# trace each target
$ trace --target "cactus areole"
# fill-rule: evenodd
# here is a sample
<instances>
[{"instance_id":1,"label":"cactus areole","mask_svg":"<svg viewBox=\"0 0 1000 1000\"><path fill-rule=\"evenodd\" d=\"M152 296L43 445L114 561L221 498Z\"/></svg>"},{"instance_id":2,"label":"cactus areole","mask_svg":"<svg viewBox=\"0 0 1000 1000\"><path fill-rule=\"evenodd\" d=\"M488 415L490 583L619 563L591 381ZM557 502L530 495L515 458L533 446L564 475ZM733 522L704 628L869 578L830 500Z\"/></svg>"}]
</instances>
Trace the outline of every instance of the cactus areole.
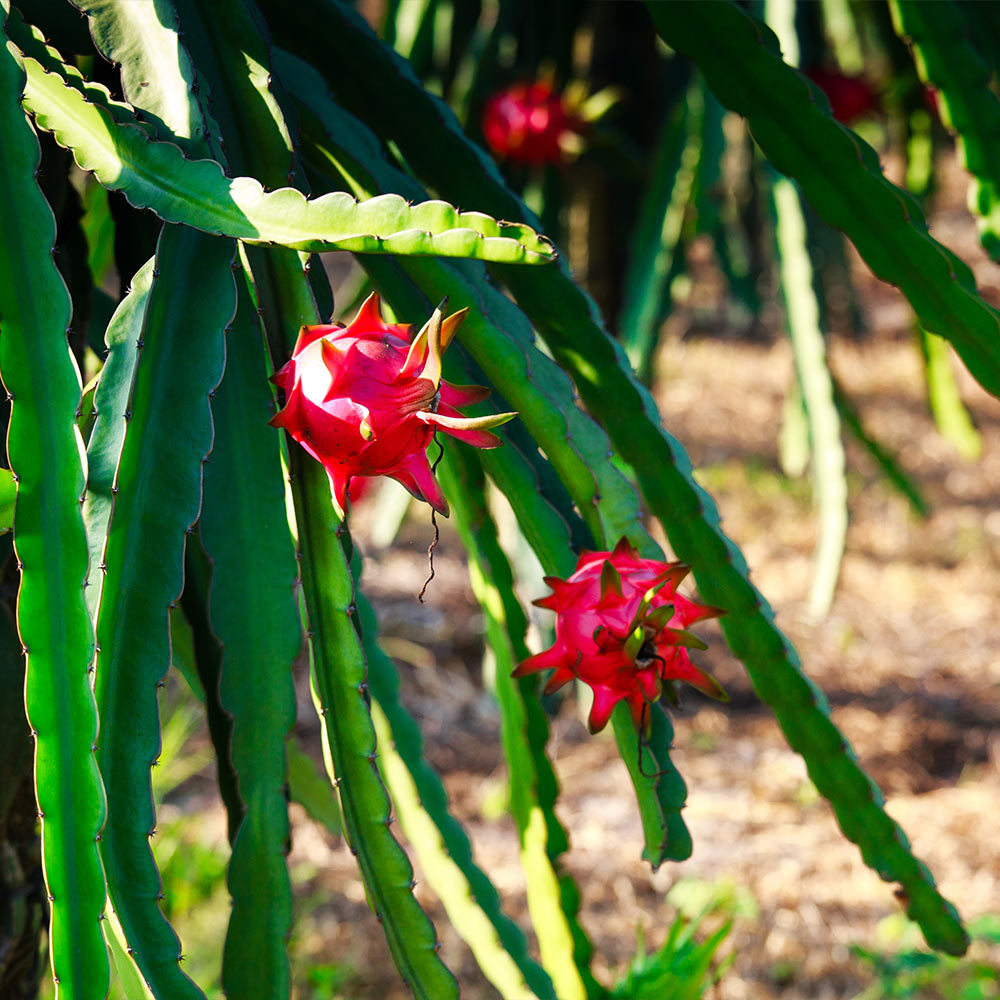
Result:
<instances>
[{"instance_id":1,"label":"cactus areole","mask_svg":"<svg viewBox=\"0 0 1000 1000\"><path fill-rule=\"evenodd\" d=\"M458 407L484 400L491 390L481 386L455 386L441 379L441 356L468 310L444 318L441 306L414 338L409 324L387 324L382 318L379 297L372 293L349 325L332 324L302 327L291 359L271 378L285 393L286 403L270 423L285 430L325 467L330 479L333 495L341 510L345 510L351 477L390 476L442 514L448 514L448 504L426 456L427 449L437 430L476 447L491 448L501 445L500 439L488 431L514 417L514 412L465 418Z\"/></svg>"},{"instance_id":2,"label":"cactus areole","mask_svg":"<svg viewBox=\"0 0 1000 1000\"><path fill-rule=\"evenodd\" d=\"M545 581L554 593L534 603L556 612L556 640L552 647L523 661L514 672L516 677L555 667L545 689L548 694L576 677L593 688L594 699L588 722L591 733L603 729L617 703L626 701L638 729L643 726L646 703L658 700L663 693L675 700L672 681L684 681L716 699L726 700L725 692L711 676L692 665L687 648L705 648L703 643L685 629L695 622L722 614L721 610L698 603L680 594L676 588L690 570L685 564L642 558L624 537L612 552L584 552L580 557L575 572L566 580L546 576Z\"/></svg>"}]
</instances>

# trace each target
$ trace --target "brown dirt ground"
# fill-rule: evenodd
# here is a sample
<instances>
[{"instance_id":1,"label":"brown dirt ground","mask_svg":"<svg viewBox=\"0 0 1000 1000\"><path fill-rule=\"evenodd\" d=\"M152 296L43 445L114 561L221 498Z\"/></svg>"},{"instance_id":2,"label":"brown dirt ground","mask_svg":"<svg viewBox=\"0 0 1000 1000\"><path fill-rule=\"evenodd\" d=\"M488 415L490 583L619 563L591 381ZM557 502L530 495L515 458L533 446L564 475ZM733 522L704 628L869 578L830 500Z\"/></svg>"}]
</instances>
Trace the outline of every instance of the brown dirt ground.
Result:
<instances>
[{"instance_id":1,"label":"brown dirt ground","mask_svg":"<svg viewBox=\"0 0 1000 1000\"><path fill-rule=\"evenodd\" d=\"M873 434L894 450L934 507L929 519L918 520L857 447L849 444L850 525L841 579L832 611L820 624L808 620L806 603L816 525L807 484L790 483L778 474L777 435L792 364L788 342L776 335L752 341L719 329L718 316L708 318L714 335L701 335L712 284L696 285L690 307L672 317L660 355L657 394L666 426L683 442L720 505L725 530L744 550L756 582L832 705L833 714L944 892L968 918L1000 910L1000 852L997 845L1000 759L1000 405L960 371L961 392L983 436L983 458L962 461L933 428L904 301L853 262L869 335L830 337L831 364ZM571 700L554 719L551 752L562 785L559 812L572 840L565 862L583 888L582 922L596 943L595 973L609 983L631 958L640 924L649 947L659 946L676 911L663 898L684 877L729 881L751 892L760 913L738 919L725 949L733 965L709 996L714 1000L820 1000L853 997L872 982L872 972L851 954L851 945L876 942L878 922L899 911L892 889L862 864L857 849L846 841L765 707L760 704L716 629L708 628L709 649L701 658L733 695L725 707L691 695L677 716L675 762L689 785L686 819L696 844L691 860L652 871L641 859L640 827L625 772L611 738L589 737ZM496 808L504 786L497 711L481 682L480 622L457 541L446 525L426 606L414 600L424 578L430 527L422 510L408 521L391 549L373 549L359 505L354 532L367 557L366 581L402 675L404 699L422 725L430 760L443 773L455 814L469 829L478 862L492 877L513 917L528 926L514 824ZM354 969L341 995L388 1000L410 996L398 979L349 852L293 806L292 864L299 903L294 948L301 961L335 962ZM959 191L952 190L935 217L935 233L974 263L980 285L995 294L1000 274L980 252ZM426 885L416 893L435 921L447 960L470 1000L495 997ZM315 714L302 690L300 733L308 744L316 740Z\"/></svg>"}]
</instances>

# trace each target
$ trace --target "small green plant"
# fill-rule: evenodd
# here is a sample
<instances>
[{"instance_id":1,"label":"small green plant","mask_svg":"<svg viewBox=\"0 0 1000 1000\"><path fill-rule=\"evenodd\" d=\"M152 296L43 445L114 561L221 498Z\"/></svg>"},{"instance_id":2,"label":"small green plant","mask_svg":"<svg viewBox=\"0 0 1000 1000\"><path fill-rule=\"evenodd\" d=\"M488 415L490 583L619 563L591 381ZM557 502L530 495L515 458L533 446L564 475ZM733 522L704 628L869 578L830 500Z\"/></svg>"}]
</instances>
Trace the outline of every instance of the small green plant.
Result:
<instances>
[{"instance_id":1,"label":"small green plant","mask_svg":"<svg viewBox=\"0 0 1000 1000\"><path fill-rule=\"evenodd\" d=\"M670 926L666 940L661 948L652 954L646 955L643 934L639 933L637 941L638 954L624 977L615 986L611 995L622 1000L656 1000L668 996L674 1000L698 1000L722 973L721 969L713 971L712 965L715 954L730 932L732 923L727 922L701 942L696 937L698 924L678 916Z\"/></svg>"},{"instance_id":2,"label":"small green plant","mask_svg":"<svg viewBox=\"0 0 1000 1000\"><path fill-rule=\"evenodd\" d=\"M919 930L897 913L880 922L876 935L879 946L852 946L852 952L875 975L875 981L853 1000L867 1000L991 1000L1000 996L1000 915L986 915L968 923L971 945L968 953L963 959L939 954L919 947Z\"/></svg>"},{"instance_id":3,"label":"small green plant","mask_svg":"<svg viewBox=\"0 0 1000 1000\"><path fill-rule=\"evenodd\" d=\"M638 933L637 955L623 977L616 984L611 995L622 1000L658 1000L668 997L672 1000L698 1000L712 984L720 979L731 962L731 956L720 961L715 957L731 932L735 919L754 919L758 913L756 903L748 891L726 881L708 882L695 878L684 878L674 885L667 896L667 902L678 910L678 915L670 926L665 943L655 952L647 955L641 926ZM715 924L714 930L708 931L709 924Z\"/></svg>"},{"instance_id":4,"label":"small green plant","mask_svg":"<svg viewBox=\"0 0 1000 1000\"><path fill-rule=\"evenodd\" d=\"M343 992L343 988L349 985L356 972L351 966L344 964L321 964L310 967L307 976L307 987L306 1000L345 1000L350 994Z\"/></svg>"}]
</instances>

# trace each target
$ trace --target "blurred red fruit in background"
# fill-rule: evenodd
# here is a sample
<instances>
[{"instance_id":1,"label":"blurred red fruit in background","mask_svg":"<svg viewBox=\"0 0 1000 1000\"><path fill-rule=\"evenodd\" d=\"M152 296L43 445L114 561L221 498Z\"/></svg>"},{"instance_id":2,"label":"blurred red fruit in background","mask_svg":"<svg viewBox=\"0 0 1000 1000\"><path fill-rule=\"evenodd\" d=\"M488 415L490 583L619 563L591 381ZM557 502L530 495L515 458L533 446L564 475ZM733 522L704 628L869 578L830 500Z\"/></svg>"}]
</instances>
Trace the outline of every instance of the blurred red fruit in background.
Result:
<instances>
[{"instance_id":1,"label":"blurred red fruit in background","mask_svg":"<svg viewBox=\"0 0 1000 1000\"><path fill-rule=\"evenodd\" d=\"M549 81L516 84L495 94L487 101L482 118L482 130L487 143L494 153L520 163L533 164L561 163L565 160L574 135L580 133L583 123L561 94L556 92Z\"/></svg>"},{"instance_id":2,"label":"blurred red fruit in background","mask_svg":"<svg viewBox=\"0 0 1000 1000\"><path fill-rule=\"evenodd\" d=\"M837 71L815 66L806 71L806 75L823 90L830 102L833 115L838 121L847 124L869 111L877 107L876 95L867 81L862 76L850 76Z\"/></svg>"}]
</instances>

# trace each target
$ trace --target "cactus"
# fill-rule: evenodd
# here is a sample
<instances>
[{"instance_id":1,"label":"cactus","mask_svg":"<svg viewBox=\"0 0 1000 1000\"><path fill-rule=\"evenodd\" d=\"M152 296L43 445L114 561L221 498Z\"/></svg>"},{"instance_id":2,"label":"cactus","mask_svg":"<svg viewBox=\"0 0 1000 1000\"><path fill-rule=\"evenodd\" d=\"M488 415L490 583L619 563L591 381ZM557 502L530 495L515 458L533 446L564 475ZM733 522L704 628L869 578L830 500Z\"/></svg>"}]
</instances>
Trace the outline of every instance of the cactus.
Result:
<instances>
[{"instance_id":1,"label":"cactus","mask_svg":"<svg viewBox=\"0 0 1000 1000\"><path fill-rule=\"evenodd\" d=\"M220 988L186 966L150 841L158 826L150 773L162 753L159 693L184 635L209 723L230 839L228 931L218 939L219 985L227 997L283 999L293 995L288 785L345 837L401 978L416 997L441 1000L459 995L392 820L398 815L415 857L486 977L505 998L596 1000L627 988L599 980L600 929L580 922L581 891L564 862L574 830L561 821L546 709L533 671L556 666L555 685L579 677L597 691L590 728L610 723L634 793L636 826L651 868L689 856L694 846L682 812L689 789L670 756L675 732L659 697L678 678L720 692L688 658L688 624L719 612L724 637L868 866L891 882L932 947L958 955L969 941L960 919L893 819L801 664L677 439L663 426L651 393L657 335L692 232L710 233L720 247L733 235L735 205L718 205L724 106L744 114L763 153L884 278L899 285L925 329L948 339L985 389L1000 393L999 313L979 295L966 264L930 236L917 204L883 177L873 151L829 114L821 90L781 58L769 28L735 3L650 3L650 28L699 69L655 105L664 129L648 176L613 126L590 124L581 163L607 156L635 185L644 216L623 275L623 347L540 217L557 226L565 162L555 140L495 163L474 135L484 105L494 149L498 122L488 94L524 94L494 66L507 22L443 25L427 4L407 30L402 4L387 4L387 44L341 0L155 0L75 0L70 19L47 16L54 4L22 5L53 37L0 0L0 372L10 403L0 528L13 524L18 630L26 664L24 724L35 738L34 774L49 911L49 973L60 1000L101 1000L112 988L158 1000L205 997ZM456 524L496 675L494 693L529 913L519 924L473 851L400 692L351 538L351 476L391 476ZM828 526L816 611L830 605L847 506L842 421L919 510L924 502L898 462L864 430L847 395L826 370L798 193L763 170L779 213L773 254L781 271ZM987 247L993 252L994 168L987 147L997 99L980 85L989 57L962 40L962 5L892 4L963 143ZM501 497L554 590L556 645L530 639L512 557L495 522L489 496ZM386 321L370 297L349 327L333 323L333 293L316 252L354 254L370 284L395 315ZM307 658L329 773L321 778L289 737L295 724L294 664ZM95 220L73 218L69 177L101 220L119 227L114 255ZM546 102L570 77L564 33L543 76ZM681 594L677 558L691 568L703 605ZM98 59L113 64L119 88L89 77ZM127 290L107 294L111 256Z\"/></svg>"}]
</instances>

